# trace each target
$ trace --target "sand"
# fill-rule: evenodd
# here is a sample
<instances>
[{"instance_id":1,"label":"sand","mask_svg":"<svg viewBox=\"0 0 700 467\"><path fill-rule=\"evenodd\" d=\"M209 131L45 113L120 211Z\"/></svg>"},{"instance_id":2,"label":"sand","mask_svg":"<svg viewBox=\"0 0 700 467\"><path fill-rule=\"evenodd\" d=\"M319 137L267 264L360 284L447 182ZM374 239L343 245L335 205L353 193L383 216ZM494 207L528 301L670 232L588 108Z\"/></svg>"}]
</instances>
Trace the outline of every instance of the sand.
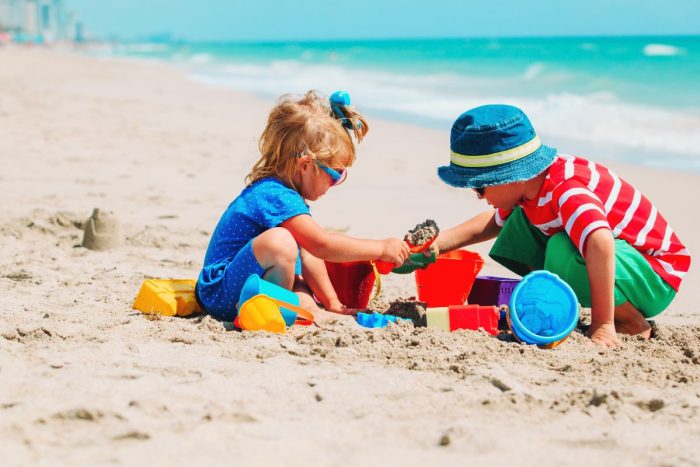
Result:
<instances>
[{"instance_id":1,"label":"sand","mask_svg":"<svg viewBox=\"0 0 700 467\"><path fill-rule=\"evenodd\" d=\"M285 335L238 332L208 317L154 318L133 311L130 307L144 277L193 278L198 272L210 234L223 209L241 189L246 172L256 157L256 141L271 103L248 94L201 86L165 64L91 58L65 52L0 48L0 152L2 156L0 222L3 244L0 256L0 457L3 465L170 465L214 464L263 465L457 465L474 464L567 465L700 465L700 273L693 266L672 306L657 319L656 340L623 337L623 346L611 351L594 346L577 331L555 350L543 350L479 332L444 332L402 324L378 330L361 329L348 317L332 316L311 327L294 327ZM312 206L315 218L326 227L363 237L403 236L407 228L429 217L444 229L484 209L470 192L453 190L437 181L435 166L447 160L447 133L372 119L371 130L346 183ZM699 175L611 165L651 197L693 252L700 252ZM103 252L82 248L83 228L95 208L118 216L124 244ZM391 275L383 280L386 299L415 295L412 276ZM501 275L505 272L487 260L484 274ZM475 249L485 255L488 244Z\"/></svg>"}]
</instances>

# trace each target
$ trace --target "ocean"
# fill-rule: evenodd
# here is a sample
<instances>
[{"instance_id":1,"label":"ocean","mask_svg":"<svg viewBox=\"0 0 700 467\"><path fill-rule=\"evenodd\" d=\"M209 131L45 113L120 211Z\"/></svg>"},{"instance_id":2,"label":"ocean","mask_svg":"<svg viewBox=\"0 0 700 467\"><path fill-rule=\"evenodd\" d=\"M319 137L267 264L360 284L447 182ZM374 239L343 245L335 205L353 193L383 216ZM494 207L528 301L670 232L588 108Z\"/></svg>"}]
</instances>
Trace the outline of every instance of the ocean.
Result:
<instances>
[{"instance_id":1,"label":"ocean","mask_svg":"<svg viewBox=\"0 0 700 467\"><path fill-rule=\"evenodd\" d=\"M521 107L530 117L545 143L557 147L564 152L583 155L599 160L617 160L630 163L700 171L700 36L670 37L517 38L499 39L438 39L261 43L133 43L112 45L107 54L167 61L185 69L194 79L208 84L253 92L270 99L285 93L302 93L310 88L328 93L341 89L350 92L354 104L370 119L375 116L449 131L452 121L468 108L488 103L507 103Z\"/></svg>"}]
</instances>

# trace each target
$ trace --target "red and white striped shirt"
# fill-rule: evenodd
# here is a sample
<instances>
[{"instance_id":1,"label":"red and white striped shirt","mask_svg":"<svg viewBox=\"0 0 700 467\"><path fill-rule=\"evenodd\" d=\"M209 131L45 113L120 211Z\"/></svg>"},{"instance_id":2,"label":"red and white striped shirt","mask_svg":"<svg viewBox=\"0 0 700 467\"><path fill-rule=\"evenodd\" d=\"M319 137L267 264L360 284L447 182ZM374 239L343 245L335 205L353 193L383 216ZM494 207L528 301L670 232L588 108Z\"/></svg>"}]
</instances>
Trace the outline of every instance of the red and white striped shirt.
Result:
<instances>
[{"instance_id":1,"label":"red and white striped shirt","mask_svg":"<svg viewBox=\"0 0 700 467\"><path fill-rule=\"evenodd\" d=\"M565 230L583 256L586 239L594 231L601 228L609 229L615 238L625 240L643 255L655 272L677 291L683 278L690 266L690 254L663 217L645 196L606 167L580 157L559 154L549 169L538 196L520 204L530 222L548 237ZM496 222L501 227L511 211L497 209Z\"/></svg>"}]
</instances>

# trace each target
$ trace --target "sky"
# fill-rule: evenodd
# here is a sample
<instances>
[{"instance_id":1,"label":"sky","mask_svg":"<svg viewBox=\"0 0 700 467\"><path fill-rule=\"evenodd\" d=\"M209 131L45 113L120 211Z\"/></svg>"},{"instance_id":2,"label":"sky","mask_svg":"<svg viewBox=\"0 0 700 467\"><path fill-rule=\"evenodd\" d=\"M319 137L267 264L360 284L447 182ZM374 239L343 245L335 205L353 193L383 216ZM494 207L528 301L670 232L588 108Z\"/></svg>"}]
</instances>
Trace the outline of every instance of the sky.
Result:
<instances>
[{"instance_id":1,"label":"sky","mask_svg":"<svg viewBox=\"0 0 700 467\"><path fill-rule=\"evenodd\" d=\"M268 41L406 38L571 36L628 35L675 35L700 34L700 0L369 0L353 0L342 2L321 0L65 0L67 5L79 15L88 31L97 37L130 40L146 39L150 36L168 34L178 39L201 41Z\"/></svg>"}]
</instances>

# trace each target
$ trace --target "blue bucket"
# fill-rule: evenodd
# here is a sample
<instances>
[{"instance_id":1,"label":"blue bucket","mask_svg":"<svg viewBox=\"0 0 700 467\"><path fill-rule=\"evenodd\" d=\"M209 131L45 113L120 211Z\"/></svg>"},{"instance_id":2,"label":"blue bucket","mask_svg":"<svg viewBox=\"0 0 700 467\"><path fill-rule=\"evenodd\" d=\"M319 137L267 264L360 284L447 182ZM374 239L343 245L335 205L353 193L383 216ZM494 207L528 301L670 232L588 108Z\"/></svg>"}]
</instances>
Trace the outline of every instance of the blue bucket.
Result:
<instances>
[{"instance_id":1,"label":"blue bucket","mask_svg":"<svg viewBox=\"0 0 700 467\"><path fill-rule=\"evenodd\" d=\"M508 317L508 323L514 336L521 342L550 348L559 344L568 337L577 324L579 316L579 307L577 299L571 287L556 275L547 271L536 271L525 276L512 292Z\"/></svg>"},{"instance_id":2,"label":"blue bucket","mask_svg":"<svg viewBox=\"0 0 700 467\"><path fill-rule=\"evenodd\" d=\"M289 304L299 306L300 302L297 294L293 292L261 278L256 274L251 274L244 284L239 297L238 306L242 305L249 299L256 295L265 295ZM293 325L297 317L297 313L281 305L280 310L287 326Z\"/></svg>"}]
</instances>

